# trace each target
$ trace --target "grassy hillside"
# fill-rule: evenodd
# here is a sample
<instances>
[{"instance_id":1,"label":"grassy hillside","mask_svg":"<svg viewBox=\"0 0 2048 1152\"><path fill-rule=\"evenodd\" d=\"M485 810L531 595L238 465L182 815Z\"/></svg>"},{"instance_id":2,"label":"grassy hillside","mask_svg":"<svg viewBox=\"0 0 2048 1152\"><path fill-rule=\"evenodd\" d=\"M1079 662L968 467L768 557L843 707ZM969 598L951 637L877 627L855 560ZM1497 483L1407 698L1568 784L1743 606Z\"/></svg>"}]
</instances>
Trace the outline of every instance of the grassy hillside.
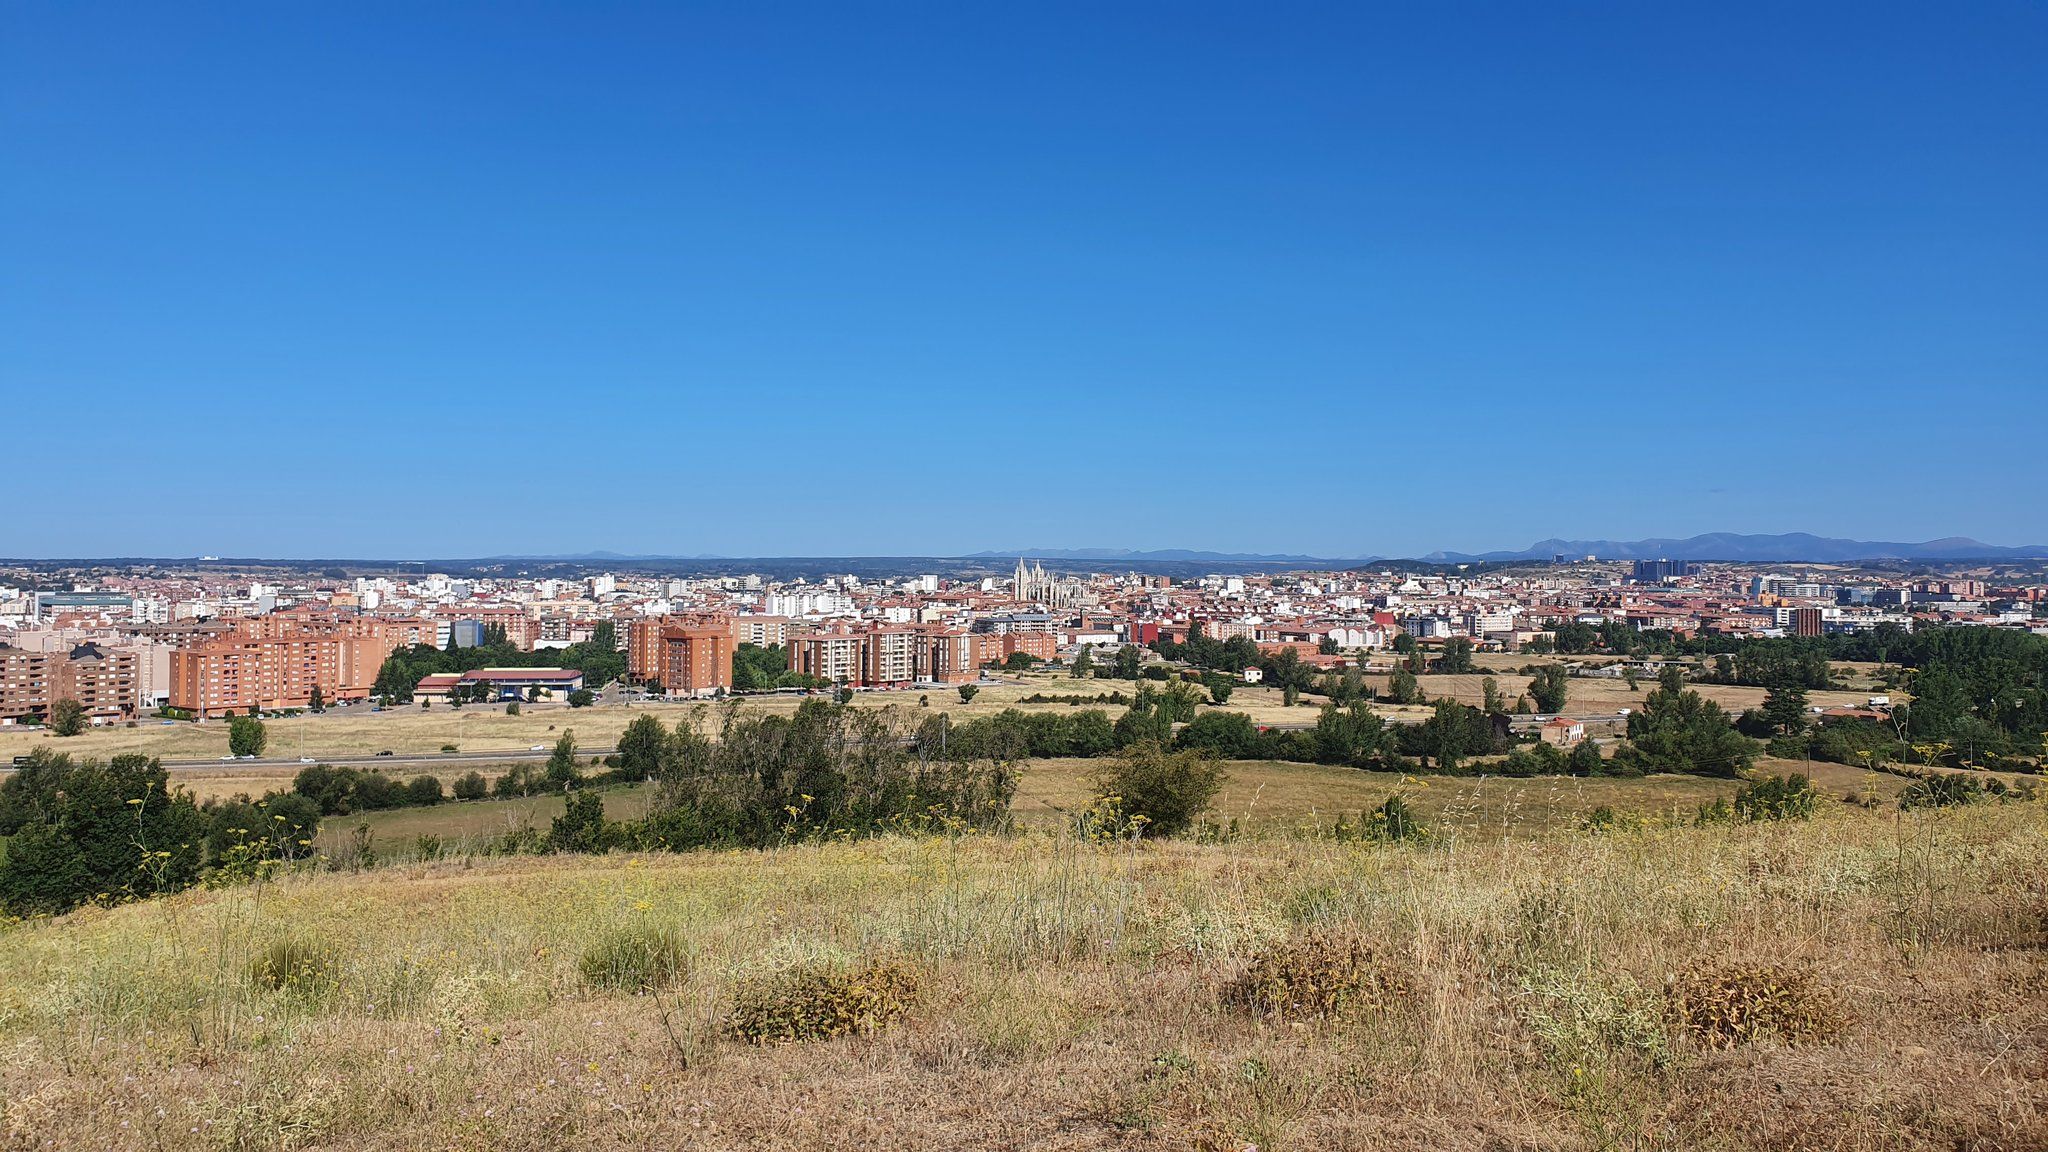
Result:
<instances>
[{"instance_id":1,"label":"grassy hillside","mask_svg":"<svg viewBox=\"0 0 2048 1152\"><path fill-rule=\"evenodd\" d=\"M353 874L304 875L0 929L0 1129L9 1147L455 1149L846 1147L1258 1148L2036 1148L2048 1145L2048 810L2035 803L1899 814L1834 806L1812 823L1521 838L1469 831L1426 846L1382 847L1278 836L1224 843L1094 847L1057 834L810 845L773 851L602 858L467 858ZM816 984L861 997L874 1034L761 1046L724 1035L766 1005L805 1008L771 973L893 961L865 984ZM680 971L654 995L593 986L582 961L621 931L671 941ZM294 965L280 990L259 979L265 954ZM1311 1010L1331 988L1348 991L1326 1015Z\"/></svg>"}]
</instances>

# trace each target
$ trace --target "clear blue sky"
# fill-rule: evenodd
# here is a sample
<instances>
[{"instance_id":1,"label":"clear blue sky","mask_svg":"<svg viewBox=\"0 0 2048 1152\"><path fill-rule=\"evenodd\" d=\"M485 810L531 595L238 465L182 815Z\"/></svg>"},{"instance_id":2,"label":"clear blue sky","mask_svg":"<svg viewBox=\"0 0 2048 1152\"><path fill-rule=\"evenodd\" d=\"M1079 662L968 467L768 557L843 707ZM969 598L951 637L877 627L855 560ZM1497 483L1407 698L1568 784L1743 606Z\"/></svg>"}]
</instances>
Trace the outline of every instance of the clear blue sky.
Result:
<instances>
[{"instance_id":1,"label":"clear blue sky","mask_svg":"<svg viewBox=\"0 0 2048 1152\"><path fill-rule=\"evenodd\" d=\"M0 555L462 556L509 552L888 554L1063 546L1180 547L1350 555L1519 547L1540 538L1802 530L1894 540L1960 533L2003 544L2048 542L2048 8L2037 3L1190 5L875 3L679 5L11 3L0 8L0 382L9 492Z\"/></svg>"}]
</instances>

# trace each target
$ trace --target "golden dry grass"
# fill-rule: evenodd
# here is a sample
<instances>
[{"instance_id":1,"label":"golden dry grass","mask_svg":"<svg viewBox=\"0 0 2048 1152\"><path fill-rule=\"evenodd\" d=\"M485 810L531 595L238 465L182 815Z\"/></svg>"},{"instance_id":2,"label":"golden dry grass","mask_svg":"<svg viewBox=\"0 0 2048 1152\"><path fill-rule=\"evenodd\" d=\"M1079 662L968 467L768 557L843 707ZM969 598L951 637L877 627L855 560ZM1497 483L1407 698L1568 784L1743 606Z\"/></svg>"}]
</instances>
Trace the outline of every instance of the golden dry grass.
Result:
<instances>
[{"instance_id":1,"label":"golden dry grass","mask_svg":"<svg viewBox=\"0 0 2048 1152\"><path fill-rule=\"evenodd\" d=\"M415 1149L838 1148L2036 1148L2048 1146L2048 910L2038 881L2048 861L2048 814L2037 804L1880 816L1838 806L1812 824L1683 828L1527 840L1472 835L1396 849L1280 837L1228 843L1096 847L1051 834L811 845L772 851L646 857L462 859L358 874L319 874L72 916L0 930L0 1138L15 1148ZM905 1018L872 1035L766 1047L720 1039L735 990L781 967L888 960L915 972L919 995ZM1236 1007L1226 991L1272 945L1314 935L1361 941L1403 981L1362 1013L1302 1021ZM1719 1051L1669 1021L1666 985L1734 965L1792 973L1841 1011L1825 1034L1754 1037ZM673 990L638 997L585 984L582 955L623 928L672 933L690 953ZM321 961L319 981L273 991L251 966L278 941Z\"/></svg>"}]
</instances>

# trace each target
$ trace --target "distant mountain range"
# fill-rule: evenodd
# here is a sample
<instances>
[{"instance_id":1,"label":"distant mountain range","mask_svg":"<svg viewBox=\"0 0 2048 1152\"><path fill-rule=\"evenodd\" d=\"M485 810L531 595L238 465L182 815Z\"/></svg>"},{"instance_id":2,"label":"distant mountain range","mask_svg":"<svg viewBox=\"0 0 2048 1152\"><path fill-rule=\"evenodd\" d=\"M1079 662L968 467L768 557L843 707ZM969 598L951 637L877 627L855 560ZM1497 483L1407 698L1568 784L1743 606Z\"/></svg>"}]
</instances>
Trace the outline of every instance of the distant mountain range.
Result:
<instances>
[{"instance_id":1,"label":"distant mountain range","mask_svg":"<svg viewBox=\"0 0 2048 1152\"><path fill-rule=\"evenodd\" d=\"M1437 552L1417 559L1435 562L1546 560L1561 554L1574 559L1586 556L1618 560L1653 559L1771 563L1885 560L2048 559L2048 545L2009 547L1986 544L1969 538L1953 537L1917 543L1825 538L1806 533L1768 534L1711 533L1684 539L1661 538L1632 541L1547 539L1520 551L1501 551L1476 554Z\"/></svg>"},{"instance_id":2,"label":"distant mountain range","mask_svg":"<svg viewBox=\"0 0 2048 1152\"><path fill-rule=\"evenodd\" d=\"M1807 533L1765 534L1710 533L1684 539L1658 538L1631 541L1546 539L1524 549L1469 553L1438 551L1412 559L1433 563L1547 561L1560 554L1575 560L1591 555L1604 560L1659 559L1764 563L1837 563L1864 560L2048 559L2048 545L1998 546L1959 536L1917 543L1826 538ZM1254 554L1170 549L1152 551L1097 549L1041 549L980 552L964 559L998 559L1017 556L1046 560L1268 564L1360 565L1387 559L1381 556L1325 557L1285 554Z\"/></svg>"},{"instance_id":3,"label":"distant mountain range","mask_svg":"<svg viewBox=\"0 0 2048 1152\"><path fill-rule=\"evenodd\" d=\"M1044 549L1016 551L987 551L970 554L959 558L974 560L1017 559L1162 562L1215 562L1273 564L1324 564L1332 562L1330 558L1291 554L1251 554L1179 549L1143 550L1098 548ZM1349 558L1345 563L1355 563L1380 557Z\"/></svg>"}]
</instances>

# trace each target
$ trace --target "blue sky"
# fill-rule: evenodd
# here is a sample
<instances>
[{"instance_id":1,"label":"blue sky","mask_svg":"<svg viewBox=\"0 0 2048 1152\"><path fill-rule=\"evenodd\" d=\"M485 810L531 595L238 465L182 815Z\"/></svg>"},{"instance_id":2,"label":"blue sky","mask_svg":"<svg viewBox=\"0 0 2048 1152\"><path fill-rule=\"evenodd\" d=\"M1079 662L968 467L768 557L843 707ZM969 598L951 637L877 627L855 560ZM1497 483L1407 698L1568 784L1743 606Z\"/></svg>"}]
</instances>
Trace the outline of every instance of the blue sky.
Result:
<instances>
[{"instance_id":1,"label":"blue sky","mask_svg":"<svg viewBox=\"0 0 2048 1152\"><path fill-rule=\"evenodd\" d=\"M0 11L0 370L11 490L0 555L458 556L518 552L892 554L1094 545L1362 555L1518 547L1547 536L1624 538L1721 530L2048 543L2043 461L2048 341L2048 9L2038 4L1360 4L120 5L13 2Z\"/></svg>"}]
</instances>

